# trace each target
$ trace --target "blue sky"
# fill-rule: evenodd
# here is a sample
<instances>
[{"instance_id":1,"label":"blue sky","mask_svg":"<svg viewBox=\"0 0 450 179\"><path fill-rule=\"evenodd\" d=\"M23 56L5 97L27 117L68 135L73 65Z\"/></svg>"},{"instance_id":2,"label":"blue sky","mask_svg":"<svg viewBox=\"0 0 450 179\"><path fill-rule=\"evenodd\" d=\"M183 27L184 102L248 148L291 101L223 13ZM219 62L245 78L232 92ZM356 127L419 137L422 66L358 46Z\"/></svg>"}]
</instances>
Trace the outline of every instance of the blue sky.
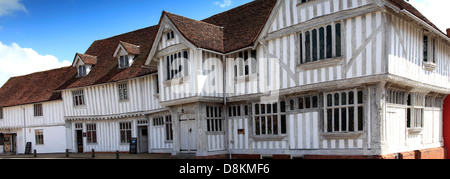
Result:
<instances>
[{"instance_id":1,"label":"blue sky","mask_svg":"<svg viewBox=\"0 0 450 179\"><path fill-rule=\"evenodd\" d=\"M252 0L130 0L0 0L0 64L11 63L7 66L0 65L0 87L10 78L8 77L28 74L34 72L70 65L77 52L84 53L89 47L93 41L106 38L150 26L158 24L163 10L191 18L200 20L249 2Z\"/></svg>"},{"instance_id":2,"label":"blue sky","mask_svg":"<svg viewBox=\"0 0 450 179\"><path fill-rule=\"evenodd\" d=\"M0 87L11 77L70 65L76 53L84 53L93 41L106 38L157 24L163 10L194 19L200 20L249 2L252 0L0 0ZM412 4L443 30L450 26L450 21L441 18L444 16L449 17L447 7L450 7L450 0L409 0Z\"/></svg>"}]
</instances>

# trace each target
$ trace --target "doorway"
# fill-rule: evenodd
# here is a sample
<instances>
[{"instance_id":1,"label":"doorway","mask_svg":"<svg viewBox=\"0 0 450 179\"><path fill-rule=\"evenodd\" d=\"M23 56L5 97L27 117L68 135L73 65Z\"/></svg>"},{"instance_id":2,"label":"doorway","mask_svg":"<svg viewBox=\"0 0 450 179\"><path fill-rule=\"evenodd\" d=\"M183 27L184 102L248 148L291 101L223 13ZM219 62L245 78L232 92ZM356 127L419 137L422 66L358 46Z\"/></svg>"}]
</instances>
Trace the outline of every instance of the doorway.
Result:
<instances>
[{"instance_id":1,"label":"doorway","mask_svg":"<svg viewBox=\"0 0 450 179\"><path fill-rule=\"evenodd\" d=\"M148 127L146 126L139 126L138 129L138 145L139 153L148 153Z\"/></svg>"},{"instance_id":2,"label":"doorway","mask_svg":"<svg viewBox=\"0 0 450 179\"><path fill-rule=\"evenodd\" d=\"M180 152L183 153L196 153L197 149L197 139L196 141L197 135L197 127L195 117L194 115L184 115L180 117Z\"/></svg>"},{"instance_id":3,"label":"doorway","mask_svg":"<svg viewBox=\"0 0 450 179\"><path fill-rule=\"evenodd\" d=\"M3 138L4 146L4 153L9 154L16 154L17 150L16 143L16 138L17 134L4 134Z\"/></svg>"},{"instance_id":4,"label":"doorway","mask_svg":"<svg viewBox=\"0 0 450 179\"><path fill-rule=\"evenodd\" d=\"M82 130L76 130L76 138L77 152L80 153L84 153L83 146L83 134Z\"/></svg>"}]
</instances>

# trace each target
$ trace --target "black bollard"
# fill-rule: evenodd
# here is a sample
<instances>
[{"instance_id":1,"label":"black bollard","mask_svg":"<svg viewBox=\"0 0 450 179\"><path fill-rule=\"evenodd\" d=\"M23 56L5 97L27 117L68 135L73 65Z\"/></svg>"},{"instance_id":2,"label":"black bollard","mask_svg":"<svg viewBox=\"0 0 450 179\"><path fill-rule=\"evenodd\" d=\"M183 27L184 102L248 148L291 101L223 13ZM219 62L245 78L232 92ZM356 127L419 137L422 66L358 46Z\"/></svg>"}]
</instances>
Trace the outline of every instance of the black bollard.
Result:
<instances>
[{"instance_id":1,"label":"black bollard","mask_svg":"<svg viewBox=\"0 0 450 179\"><path fill-rule=\"evenodd\" d=\"M116 159L119 159L119 150L117 150L116 153Z\"/></svg>"},{"instance_id":2,"label":"black bollard","mask_svg":"<svg viewBox=\"0 0 450 179\"><path fill-rule=\"evenodd\" d=\"M66 149L66 155L65 155L67 159L69 156L69 149Z\"/></svg>"},{"instance_id":3,"label":"black bollard","mask_svg":"<svg viewBox=\"0 0 450 179\"><path fill-rule=\"evenodd\" d=\"M37 151L38 150L34 149L34 156L36 159L37 155Z\"/></svg>"},{"instance_id":4,"label":"black bollard","mask_svg":"<svg viewBox=\"0 0 450 179\"><path fill-rule=\"evenodd\" d=\"M95 149L92 149L92 158L95 158Z\"/></svg>"}]
</instances>

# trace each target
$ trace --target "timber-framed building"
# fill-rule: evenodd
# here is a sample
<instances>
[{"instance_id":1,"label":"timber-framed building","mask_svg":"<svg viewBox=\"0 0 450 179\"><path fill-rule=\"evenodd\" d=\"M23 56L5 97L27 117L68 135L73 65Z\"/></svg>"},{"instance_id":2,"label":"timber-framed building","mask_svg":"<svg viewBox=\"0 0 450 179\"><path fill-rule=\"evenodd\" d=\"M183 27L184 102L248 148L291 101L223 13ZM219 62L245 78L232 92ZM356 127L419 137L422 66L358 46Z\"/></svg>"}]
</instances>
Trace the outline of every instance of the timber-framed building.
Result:
<instances>
[{"instance_id":1,"label":"timber-framed building","mask_svg":"<svg viewBox=\"0 0 450 179\"><path fill-rule=\"evenodd\" d=\"M84 54L76 53L72 66L10 79L0 90L0 145L4 143L3 152L23 152L27 141L40 152L89 152L93 149L99 152L129 151L130 138L137 138L139 153L170 153L174 155L186 153L202 158L444 158L443 103L450 90L450 37L441 31L411 5L403 0L256 0L249 3L200 21L191 19L164 11L157 25L94 42Z\"/></svg>"}]
</instances>

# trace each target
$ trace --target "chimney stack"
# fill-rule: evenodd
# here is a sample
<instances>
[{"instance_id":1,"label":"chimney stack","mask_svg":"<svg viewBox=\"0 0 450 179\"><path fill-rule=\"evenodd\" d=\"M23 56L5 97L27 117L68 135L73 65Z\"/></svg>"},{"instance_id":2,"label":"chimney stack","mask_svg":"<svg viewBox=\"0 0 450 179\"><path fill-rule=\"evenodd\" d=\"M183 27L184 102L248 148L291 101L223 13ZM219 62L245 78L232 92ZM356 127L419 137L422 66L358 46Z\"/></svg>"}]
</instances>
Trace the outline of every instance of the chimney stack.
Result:
<instances>
[{"instance_id":1,"label":"chimney stack","mask_svg":"<svg viewBox=\"0 0 450 179\"><path fill-rule=\"evenodd\" d=\"M450 37L450 28L449 28L445 31L447 32L447 36Z\"/></svg>"}]
</instances>

